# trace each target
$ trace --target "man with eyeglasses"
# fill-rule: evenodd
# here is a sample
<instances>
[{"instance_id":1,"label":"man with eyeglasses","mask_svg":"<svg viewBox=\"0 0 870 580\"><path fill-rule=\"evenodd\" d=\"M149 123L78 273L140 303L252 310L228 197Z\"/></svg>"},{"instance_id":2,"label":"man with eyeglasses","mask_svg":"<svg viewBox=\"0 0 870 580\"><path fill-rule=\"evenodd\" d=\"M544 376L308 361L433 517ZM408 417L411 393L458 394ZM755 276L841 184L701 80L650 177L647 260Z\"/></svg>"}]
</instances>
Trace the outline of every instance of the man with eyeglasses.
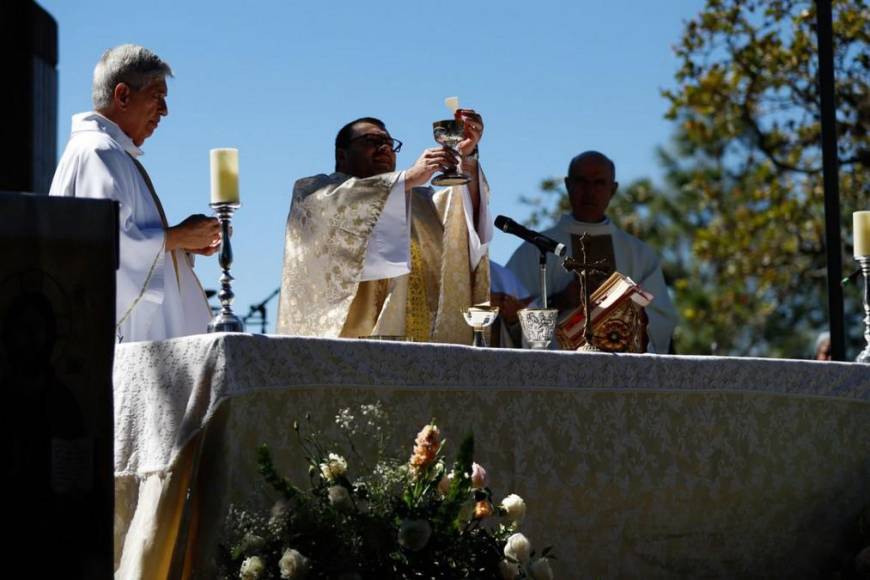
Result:
<instances>
[{"instance_id":1,"label":"man with eyeglasses","mask_svg":"<svg viewBox=\"0 0 870 580\"><path fill-rule=\"evenodd\" d=\"M662 354L671 352L671 339L678 317L669 297L661 266L661 260L653 248L616 226L606 215L606 211L618 188L615 176L615 165L608 157L598 151L587 151L574 157L570 162L565 183L572 212L562 216L556 226L541 233L566 245L577 260L582 256L578 238L584 233L588 235L584 243L588 263L597 263L597 270L590 273L590 293L600 286L613 272L617 271L629 277L655 297L645 309L648 320L647 333L649 340L648 350ZM551 294L548 303L563 315L580 305L580 286L575 275L561 268L557 258L550 253L548 257L547 287ZM535 246L525 243L517 249L506 265L532 293L532 298L539 299L539 252Z\"/></svg>"},{"instance_id":2,"label":"man with eyeglasses","mask_svg":"<svg viewBox=\"0 0 870 580\"><path fill-rule=\"evenodd\" d=\"M402 144L391 136L383 122L370 116L354 120L339 130L335 142L335 173L299 179L295 185L286 230L284 263L277 329L279 333L335 337L399 336L411 340L470 344L472 335L462 316L461 309L489 300L489 275L487 245L493 234L487 206L489 190L478 164L477 150L483 131L482 117L472 109L459 109L458 114L465 123L465 138L460 144L461 158L444 146L427 149L404 171L396 171L396 158ZM472 178L469 184L435 191L425 186L435 172L457 166Z\"/></svg>"}]
</instances>

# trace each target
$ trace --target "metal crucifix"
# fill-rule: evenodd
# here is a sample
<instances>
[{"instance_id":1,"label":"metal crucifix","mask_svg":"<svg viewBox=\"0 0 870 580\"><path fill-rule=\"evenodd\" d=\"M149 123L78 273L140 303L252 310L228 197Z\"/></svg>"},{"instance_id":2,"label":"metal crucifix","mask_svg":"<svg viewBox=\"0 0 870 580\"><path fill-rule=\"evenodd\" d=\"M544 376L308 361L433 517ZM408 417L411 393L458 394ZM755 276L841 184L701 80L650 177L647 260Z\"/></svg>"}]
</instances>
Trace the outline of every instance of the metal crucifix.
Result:
<instances>
[{"instance_id":1,"label":"metal crucifix","mask_svg":"<svg viewBox=\"0 0 870 580\"><path fill-rule=\"evenodd\" d=\"M596 272L600 274L606 274L609 272L597 266L604 264L608 261L604 259L589 262L587 258L586 246L585 241L589 236L585 231L576 238L580 250L582 261L578 262L574 257L567 257L563 259L562 265L565 270L572 271L579 276L581 287L581 300L584 316L584 322L583 333L585 344L584 349L589 350L598 350L594 345L592 341L593 336L592 329L590 322L590 299L591 293L589 288L588 279L589 273Z\"/></svg>"}]
</instances>

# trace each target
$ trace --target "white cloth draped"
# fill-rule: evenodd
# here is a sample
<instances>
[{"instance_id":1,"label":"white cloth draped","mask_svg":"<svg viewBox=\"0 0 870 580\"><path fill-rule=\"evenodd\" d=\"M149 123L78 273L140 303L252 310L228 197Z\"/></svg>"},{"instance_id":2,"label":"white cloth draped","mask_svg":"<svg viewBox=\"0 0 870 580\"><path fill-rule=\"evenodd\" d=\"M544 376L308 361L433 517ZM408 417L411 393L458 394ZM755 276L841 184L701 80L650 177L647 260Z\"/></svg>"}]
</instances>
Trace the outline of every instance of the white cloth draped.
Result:
<instances>
[{"instance_id":1,"label":"white cloth draped","mask_svg":"<svg viewBox=\"0 0 870 580\"><path fill-rule=\"evenodd\" d=\"M649 351L659 353L667 353L672 335L678 320L678 315L671 301L661 268L661 262L656 252L648 245L620 229L608 219L601 223L588 223L580 222L565 214L555 226L541 233L572 248L571 235L578 235L584 232L590 235L608 235L612 237L616 270L632 279L654 295L654 301L645 308L649 319L648 333L650 340ZM539 250L529 243L523 243L514 253L506 265L520 280L536 299L540 299L539 266ZM574 274L563 269L560 260L552 254L547 255L547 290L550 295L563 291L572 281Z\"/></svg>"},{"instance_id":2,"label":"white cloth draped","mask_svg":"<svg viewBox=\"0 0 870 580\"><path fill-rule=\"evenodd\" d=\"M394 278L410 273L411 205L408 201L409 197L405 192L404 173L400 173L385 202L384 207L372 232L367 247L360 281Z\"/></svg>"},{"instance_id":3,"label":"white cloth draped","mask_svg":"<svg viewBox=\"0 0 870 580\"><path fill-rule=\"evenodd\" d=\"M488 244L493 236L493 221L489 212L489 205L490 189L481 165L479 165L479 191L480 199L478 220L476 227L475 224L470 193L468 186L459 186L462 194L465 219L469 234L469 251L470 267L473 271L480 261L488 253Z\"/></svg>"},{"instance_id":4,"label":"white cloth draped","mask_svg":"<svg viewBox=\"0 0 870 580\"><path fill-rule=\"evenodd\" d=\"M165 235L160 210L134 160L143 153L115 123L98 113L89 112L73 115L71 137L56 170L49 195L115 200L119 202L120 265L117 274L116 323L120 323L117 335L125 342L162 339L205 332L211 314L201 286L193 270L193 257L182 251L174 251L174 258L164 250Z\"/></svg>"},{"instance_id":5,"label":"white cloth draped","mask_svg":"<svg viewBox=\"0 0 870 580\"><path fill-rule=\"evenodd\" d=\"M777 570L776 577L818 577L870 501L870 375L862 365L811 361L481 349L463 346L231 334L220 334L119 346L114 365L117 578L167 578L174 557L188 551L193 578L212 578L216 545L228 503L247 504L264 486L254 461L257 445L270 444L280 470L301 486L307 481L307 463L292 434L291 423L310 414L313 427L324 430L323 441L340 440L334 418L339 409L380 400L390 415L393 441L404 454L413 444L413 434L434 417L450 438L474 429L475 459L487 468L496 500L510 492L522 496L530 507L521 529L539 548L552 544L558 559L552 563L557 578L746 578Z\"/></svg>"},{"instance_id":6,"label":"white cloth draped","mask_svg":"<svg viewBox=\"0 0 870 580\"><path fill-rule=\"evenodd\" d=\"M410 196L405 193L405 173L401 172L392 188L367 246L365 260L360 281L395 278L411 273L411 211ZM470 268L474 270L487 251L489 242L492 238L492 225L489 213L489 186L481 170L480 189L480 215L475 226L471 194L465 185L457 187L462 193L463 207L465 214L465 224L468 229L468 261Z\"/></svg>"},{"instance_id":7,"label":"white cloth draped","mask_svg":"<svg viewBox=\"0 0 870 580\"><path fill-rule=\"evenodd\" d=\"M411 211L410 196L405 193L404 171L402 172L393 186L371 235L366 250L365 259L360 280L365 281L393 278L410 273ZM458 187L462 194L465 220L468 232L470 270L474 270L488 249L488 244L494 234L488 207L489 187L481 171L479 220L476 226L475 223L470 193L466 185Z\"/></svg>"}]
</instances>

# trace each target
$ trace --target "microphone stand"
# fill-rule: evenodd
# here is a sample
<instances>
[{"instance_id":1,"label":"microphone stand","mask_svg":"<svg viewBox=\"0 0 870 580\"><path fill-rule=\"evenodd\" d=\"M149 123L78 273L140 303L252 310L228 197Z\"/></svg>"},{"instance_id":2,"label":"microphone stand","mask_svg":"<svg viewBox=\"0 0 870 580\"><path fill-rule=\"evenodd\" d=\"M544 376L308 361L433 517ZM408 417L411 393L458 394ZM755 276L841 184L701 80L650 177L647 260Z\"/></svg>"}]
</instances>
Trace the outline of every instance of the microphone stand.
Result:
<instances>
[{"instance_id":1,"label":"microphone stand","mask_svg":"<svg viewBox=\"0 0 870 580\"><path fill-rule=\"evenodd\" d=\"M242 318L243 322L247 324L248 320L258 313L261 315L261 334L266 334L267 319L266 304L280 292L280 287L274 290L266 299L259 303L249 306L249 313Z\"/></svg>"},{"instance_id":2,"label":"microphone stand","mask_svg":"<svg viewBox=\"0 0 870 580\"><path fill-rule=\"evenodd\" d=\"M545 310L548 308L547 285L547 264L546 253L542 250L540 250L539 265L539 276L540 294L542 301L542 306Z\"/></svg>"}]
</instances>

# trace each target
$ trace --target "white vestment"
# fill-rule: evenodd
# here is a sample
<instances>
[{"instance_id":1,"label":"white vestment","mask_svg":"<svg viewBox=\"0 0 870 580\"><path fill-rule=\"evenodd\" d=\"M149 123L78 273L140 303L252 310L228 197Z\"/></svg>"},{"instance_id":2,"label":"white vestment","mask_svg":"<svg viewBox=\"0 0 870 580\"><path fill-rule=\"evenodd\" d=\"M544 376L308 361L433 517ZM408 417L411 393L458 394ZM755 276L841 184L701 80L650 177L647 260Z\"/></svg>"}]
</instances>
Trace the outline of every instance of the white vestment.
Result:
<instances>
[{"instance_id":1,"label":"white vestment","mask_svg":"<svg viewBox=\"0 0 870 580\"><path fill-rule=\"evenodd\" d=\"M611 235L616 270L632 279L642 287L654 295L654 300L645 309L649 319L648 330L650 352L667 354L678 316L669 296L658 255L651 247L617 227L608 219L601 223L585 223L577 221L570 215L564 215L555 226L541 233L572 249L571 234ZM514 253L507 264L534 297L540 300L539 251L533 244L523 243ZM547 294L551 296L565 289L576 275L563 269L559 258L548 252L547 259Z\"/></svg>"},{"instance_id":2,"label":"white vestment","mask_svg":"<svg viewBox=\"0 0 870 580\"><path fill-rule=\"evenodd\" d=\"M134 159L143 153L116 123L95 112L73 115L71 137L56 170L49 195L114 200L119 202L120 265L116 277L116 319L118 338L125 342L163 339L206 332L210 310L200 283L192 269L194 257L181 250L165 252L165 219L156 194L150 189L144 168Z\"/></svg>"},{"instance_id":3,"label":"white vestment","mask_svg":"<svg viewBox=\"0 0 870 580\"><path fill-rule=\"evenodd\" d=\"M394 278L411 273L411 210L410 195L405 193L404 171L398 175L385 202L368 242L360 281ZM460 186L456 188L462 197L462 208L468 235L469 257L469 267L473 271L488 250L488 244L493 235L493 227L488 207L489 187L486 179L479 179L480 197L478 227L474 225L473 207L468 186ZM428 188L415 188L420 195L431 197L435 192ZM340 174L334 173L327 179L334 180Z\"/></svg>"}]
</instances>

